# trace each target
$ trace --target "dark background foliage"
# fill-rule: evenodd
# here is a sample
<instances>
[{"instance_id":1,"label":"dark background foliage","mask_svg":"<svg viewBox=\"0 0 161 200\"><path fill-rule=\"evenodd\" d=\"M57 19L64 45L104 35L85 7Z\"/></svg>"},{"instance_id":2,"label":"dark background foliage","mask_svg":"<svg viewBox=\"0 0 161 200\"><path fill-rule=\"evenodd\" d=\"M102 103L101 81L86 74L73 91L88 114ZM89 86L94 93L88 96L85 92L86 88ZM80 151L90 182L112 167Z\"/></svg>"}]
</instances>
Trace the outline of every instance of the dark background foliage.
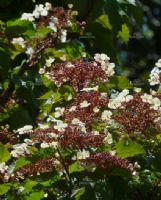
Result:
<instances>
[{"instance_id":1,"label":"dark background foliage","mask_svg":"<svg viewBox=\"0 0 161 200\"><path fill-rule=\"evenodd\" d=\"M144 79L147 78L148 73L153 66L155 61L158 59L161 51L161 41L160 37L161 29L160 23L161 23L161 0L141 0L137 7L135 7L129 4L120 4L115 0L112 1L108 0L105 1L101 0L63 0L61 1L55 0L50 2L57 6L67 6L68 3L73 3L75 8L79 13L78 19L82 21L86 21L87 23L85 36L79 39L86 45L87 49L91 54L102 51L110 56L117 61L119 67L118 72L124 71L124 74L132 79L137 81L138 78ZM33 10L34 5L32 0L25 1L19 0L0 0L0 19L4 21L15 18L19 17L24 12L29 12ZM118 31L121 29L121 26L124 21L126 21L129 27L130 31L129 42L126 44L119 40L117 38ZM96 20L102 13L108 14L111 23L113 27L112 31L107 28L102 27L99 23L95 22ZM127 17L126 15L122 17L119 13L120 6L127 13ZM34 1L36 4L46 2L43 0ZM73 36L73 38L77 36Z\"/></svg>"}]
</instances>

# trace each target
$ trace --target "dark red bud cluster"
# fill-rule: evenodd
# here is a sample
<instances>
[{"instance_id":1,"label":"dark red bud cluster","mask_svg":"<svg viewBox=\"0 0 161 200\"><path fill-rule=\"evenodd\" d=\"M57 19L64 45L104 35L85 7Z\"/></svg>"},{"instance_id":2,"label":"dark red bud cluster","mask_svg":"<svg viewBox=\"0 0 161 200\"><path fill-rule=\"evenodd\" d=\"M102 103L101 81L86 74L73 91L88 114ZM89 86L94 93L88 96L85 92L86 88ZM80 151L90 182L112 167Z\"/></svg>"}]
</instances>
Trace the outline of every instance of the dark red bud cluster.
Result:
<instances>
[{"instance_id":1,"label":"dark red bud cluster","mask_svg":"<svg viewBox=\"0 0 161 200\"><path fill-rule=\"evenodd\" d=\"M12 176L13 179L18 178L22 176L28 176L26 177L30 176L35 175L39 173L44 173L53 171L53 170L55 167L55 159L53 158L47 158L40 160L34 163L28 164L24 166L16 171L14 173Z\"/></svg>"},{"instance_id":2,"label":"dark red bud cluster","mask_svg":"<svg viewBox=\"0 0 161 200\"><path fill-rule=\"evenodd\" d=\"M115 156L113 156L110 154L106 152L102 152L104 153L97 153L92 155L84 160L82 160L82 163L88 166L89 165L93 165L91 166L95 165L98 168L104 170L109 170L115 168L119 168L124 169L130 171L131 171L130 162L128 160L119 158Z\"/></svg>"},{"instance_id":3,"label":"dark red bud cluster","mask_svg":"<svg viewBox=\"0 0 161 200\"><path fill-rule=\"evenodd\" d=\"M98 63L94 62L93 61L89 62L82 60L77 60L70 63L70 64L66 62L55 65L53 66L55 67L51 68L50 67L49 76L53 82L59 85L66 83L70 84L75 90L79 91L85 87L88 87L90 83L94 82L95 83L99 82L100 81L108 82L108 78L104 71Z\"/></svg>"},{"instance_id":4,"label":"dark red bud cluster","mask_svg":"<svg viewBox=\"0 0 161 200\"><path fill-rule=\"evenodd\" d=\"M95 148L101 146L105 137L105 135L95 135L91 133L85 134L81 134L79 129L76 127L68 127L64 133L60 136L59 141L60 145L63 147L79 149L82 149L86 147L93 147Z\"/></svg>"},{"instance_id":5,"label":"dark red bud cluster","mask_svg":"<svg viewBox=\"0 0 161 200\"><path fill-rule=\"evenodd\" d=\"M94 112L94 108L96 108L100 109L108 104L108 97L104 96L101 96L101 93L97 91L92 91L90 92L82 92L76 96L73 102L65 109L64 116L65 120L69 123L72 123L73 118L77 118L84 123L85 123L87 128L91 128L92 123L95 117L99 116L99 112ZM89 106L85 107L83 107L82 109L81 104L83 101L87 101L89 104ZM77 107L75 111L70 111L70 110L73 106Z\"/></svg>"},{"instance_id":6,"label":"dark red bud cluster","mask_svg":"<svg viewBox=\"0 0 161 200\"><path fill-rule=\"evenodd\" d=\"M156 128L156 123L153 121L159 116L157 111L153 109L149 103L143 102L141 98L141 94L135 93L132 100L123 103L123 108L119 108L115 114L113 115L113 119L124 127L122 128L129 133L144 133L150 128Z\"/></svg>"}]
</instances>

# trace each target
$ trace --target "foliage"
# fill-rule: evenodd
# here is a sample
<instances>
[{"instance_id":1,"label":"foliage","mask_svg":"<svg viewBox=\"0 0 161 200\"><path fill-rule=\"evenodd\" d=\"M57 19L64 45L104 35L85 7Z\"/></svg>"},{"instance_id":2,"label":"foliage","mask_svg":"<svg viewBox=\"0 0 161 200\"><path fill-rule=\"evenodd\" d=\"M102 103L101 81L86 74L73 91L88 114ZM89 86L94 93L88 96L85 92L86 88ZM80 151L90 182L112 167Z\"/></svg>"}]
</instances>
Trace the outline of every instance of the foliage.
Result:
<instances>
[{"instance_id":1,"label":"foliage","mask_svg":"<svg viewBox=\"0 0 161 200\"><path fill-rule=\"evenodd\" d=\"M54 1L54 5L44 1L40 1L35 4L31 1L22 2L18 0L0 1L0 7L4 9L0 14L0 69L0 191L0 199L8 200L15 199L37 200L42 199L73 199L80 200L101 199L122 200L149 199L156 200L161 198L161 165L160 161L161 151L161 98L160 91L161 59L156 63L145 86L138 88L126 77L121 74L123 68L120 68L118 44L128 45L130 38L143 22L143 14L141 2L133 0L102 0ZM115 65L106 54L110 56Z\"/></svg>"}]
</instances>

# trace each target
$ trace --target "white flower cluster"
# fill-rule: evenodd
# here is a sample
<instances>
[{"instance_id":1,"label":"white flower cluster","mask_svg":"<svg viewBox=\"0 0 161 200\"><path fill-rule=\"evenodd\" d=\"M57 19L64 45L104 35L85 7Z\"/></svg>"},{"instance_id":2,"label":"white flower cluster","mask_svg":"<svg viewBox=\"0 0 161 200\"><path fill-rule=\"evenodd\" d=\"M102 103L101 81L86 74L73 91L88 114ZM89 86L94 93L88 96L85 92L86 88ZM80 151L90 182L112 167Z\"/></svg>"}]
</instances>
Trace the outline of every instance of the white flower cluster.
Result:
<instances>
[{"instance_id":1,"label":"white flower cluster","mask_svg":"<svg viewBox=\"0 0 161 200\"><path fill-rule=\"evenodd\" d=\"M49 23L49 28L50 28L55 32L57 32L57 25L59 21L57 17L52 16L51 19L51 21Z\"/></svg>"},{"instance_id":2,"label":"white flower cluster","mask_svg":"<svg viewBox=\"0 0 161 200\"><path fill-rule=\"evenodd\" d=\"M58 142L54 142L56 141L49 143L45 142L41 143L41 148L50 148L48 147L53 148L55 149L58 145Z\"/></svg>"},{"instance_id":3,"label":"white flower cluster","mask_svg":"<svg viewBox=\"0 0 161 200\"><path fill-rule=\"evenodd\" d=\"M6 162L2 162L1 164L0 162L0 173L4 174L8 169L8 166L4 163Z\"/></svg>"},{"instance_id":4,"label":"white flower cluster","mask_svg":"<svg viewBox=\"0 0 161 200\"><path fill-rule=\"evenodd\" d=\"M80 103L80 108L85 108L89 106L90 105L92 104L87 101L85 99L84 101Z\"/></svg>"},{"instance_id":5,"label":"white flower cluster","mask_svg":"<svg viewBox=\"0 0 161 200\"><path fill-rule=\"evenodd\" d=\"M159 99L160 98L155 97L151 96L153 95L147 94L146 93L142 95L141 98L143 102L148 103L151 105L151 108L157 111L161 110L161 106L160 108L161 105L161 103Z\"/></svg>"},{"instance_id":6,"label":"white flower cluster","mask_svg":"<svg viewBox=\"0 0 161 200\"><path fill-rule=\"evenodd\" d=\"M94 58L95 60L96 61L101 64L101 68L105 71L106 75L109 77L113 75L114 75L115 71L114 72L115 64L113 63L108 62L110 61L110 59L107 55L102 53L103 54L95 54Z\"/></svg>"},{"instance_id":7,"label":"white flower cluster","mask_svg":"<svg viewBox=\"0 0 161 200\"><path fill-rule=\"evenodd\" d=\"M111 120L112 112L108 110L104 110L101 115L101 119L104 121L109 122Z\"/></svg>"},{"instance_id":8,"label":"white flower cluster","mask_svg":"<svg viewBox=\"0 0 161 200\"><path fill-rule=\"evenodd\" d=\"M16 44L22 47L23 48L27 47L26 46L25 43L26 43L24 39L21 37L17 37L19 38L13 38L11 42L12 44Z\"/></svg>"},{"instance_id":9,"label":"white flower cluster","mask_svg":"<svg viewBox=\"0 0 161 200\"><path fill-rule=\"evenodd\" d=\"M72 159L74 160L78 159L76 160L80 160L88 158L90 156L90 152L83 149L81 152L80 150L78 151L77 152L76 156L73 156Z\"/></svg>"},{"instance_id":10,"label":"white flower cluster","mask_svg":"<svg viewBox=\"0 0 161 200\"><path fill-rule=\"evenodd\" d=\"M59 131L65 131L65 128L69 127L68 126L68 124L63 122L62 120L55 119L54 117L50 115L47 120L47 122L54 122L55 125L54 126L55 129Z\"/></svg>"},{"instance_id":11,"label":"white flower cluster","mask_svg":"<svg viewBox=\"0 0 161 200\"><path fill-rule=\"evenodd\" d=\"M44 61L46 61L45 66L47 67L51 67L52 63L56 60L54 59L56 58L50 57L49 58Z\"/></svg>"},{"instance_id":12,"label":"white flower cluster","mask_svg":"<svg viewBox=\"0 0 161 200\"><path fill-rule=\"evenodd\" d=\"M80 131L83 131L81 132L86 133L86 130L85 123L84 123L77 118L74 118L72 121L73 126L74 125L77 125L79 127Z\"/></svg>"},{"instance_id":13,"label":"white flower cluster","mask_svg":"<svg viewBox=\"0 0 161 200\"><path fill-rule=\"evenodd\" d=\"M65 43L67 38L67 30L63 29L61 30L60 41L63 43Z\"/></svg>"},{"instance_id":14,"label":"white flower cluster","mask_svg":"<svg viewBox=\"0 0 161 200\"><path fill-rule=\"evenodd\" d=\"M15 150L12 150L10 154L14 157L17 158L21 156L25 156L26 154L30 154L30 152L28 148L28 144L24 143L19 144L13 145L13 149Z\"/></svg>"},{"instance_id":15,"label":"white flower cluster","mask_svg":"<svg viewBox=\"0 0 161 200\"><path fill-rule=\"evenodd\" d=\"M65 109L60 107L56 107L55 110L57 112L54 113L56 118L58 118L63 115Z\"/></svg>"},{"instance_id":16,"label":"white flower cluster","mask_svg":"<svg viewBox=\"0 0 161 200\"><path fill-rule=\"evenodd\" d=\"M155 62L155 66L152 70L150 74L149 82L151 86L155 86L154 85L160 84L161 80L161 60L160 58L156 64Z\"/></svg>"},{"instance_id":17,"label":"white flower cluster","mask_svg":"<svg viewBox=\"0 0 161 200\"><path fill-rule=\"evenodd\" d=\"M94 87L89 88L91 87L87 88L84 88L80 91L86 91L87 92L94 91L98 91L99 87L98 85Z\"/></svg>"},{"instance_id":18,"label":"white flower cluster","mask_svg":"<svg viewBox=\"0 0 161 200\"><path fill-rule=\"evenodd\" d=\"M111 134L109 132L106 137L105 137L103 141L104 141L105 145L107 143L108 144L112 144L113 143L113 139Z\"/></svg>"},{"instance_id":19,"label":"white flower cluster","mask_svg":"<svg viewBox=\"0 0 161 200\"><path fill-rule=\"evenodd\" d=\"M133 99L133 96L131 95L129 95L129 90L125 89L113 98L110 99L108 105L108 107L112 109L116 109L120 107L121 107L123 102L127 102Z\"/></svg>"},{"instance_id":20,"label":"white flower cluster","mask_svg":"<svg viewBox=\"0 0 161 200\"><path fill-rule=\"evenodd\" d=\"M24 134L28 132L31 132L33 128L33 126L31 125L25 125L25 126L16 130L16 134L17 133L21 135Z\"/></svg>"},{"instance_id":21,"label":"white flower cluster","mask_svg":"<svg viewBox=\"0 0 161 200\"><path fill-rule=\"evenodd\" d=\"M34 19L37 19L43 16L47 16L48 15L48 11L51 10L52 6L50 3L46 2L44 6L43 4L36 5L34 10L33 13L23 13L21 17L22 20L28 20L32 22L36 20Z\"/></svg>"},{"instance_id":22,"label":"white flower cluster","mask_svg":"<svg viewBox=\"0 0 161 200\"><path fill-rule=\"evenodd\" d=\"M7 182L10 176L8 172L8 168L10 168L4 163L6 162L2 162L1 164L0 162L0 174L3 174L4 180L6 182Z\"/></svg>"}]
</instances>

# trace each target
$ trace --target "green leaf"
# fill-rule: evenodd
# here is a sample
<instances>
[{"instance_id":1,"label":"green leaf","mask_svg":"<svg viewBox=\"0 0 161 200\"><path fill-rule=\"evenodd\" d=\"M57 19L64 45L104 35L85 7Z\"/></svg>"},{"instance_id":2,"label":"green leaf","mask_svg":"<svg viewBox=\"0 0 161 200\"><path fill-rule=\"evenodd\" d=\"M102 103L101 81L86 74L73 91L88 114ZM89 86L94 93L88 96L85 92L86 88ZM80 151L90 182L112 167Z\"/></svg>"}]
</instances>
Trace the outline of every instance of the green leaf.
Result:
<instances>
[{"instance_id":1,"label":"green leaf","mask_svg":"<svg viewBox=\"0 0 161 200\"><path fill-rule=\"evenodd\" d=\"M47 34L52 32L52 29L51 29L47 27L42 27L36 30L37 31L32 30L28 30L23 33L23 36L27 37L31 39L36 38L44 38Z\"/></svg>"},{"instance_id":2,"label":"green leaf","mask_svg":"<svg viewBox=\"0 0 161 200\"><path fill-rule=\"evenodd\" d=\"M48 56L52 56L56 58L59 58L65 55L65 53L66 55L65 50L57 50L53 48L48 48L44 50L44 54Z\"/></svg>"},{"instance_id":3,"label":"green leaf","mask_svg":"<svg viewBox=\"0 0 161 200\"><path fill-rule=\"evenodd\" d=\"M129 40L130 35L130 31L127 25L125 24L122 25L122 29L123 30L119 31L118 36L119 37L127 44Z\"/></svg>"},{"instance_id":4,"label":"green leaf","mask_svg":"<svg viewBox=\"0 0 161 200\"><path fill-rule=\"evenodd\" d=\"M2 196L2 195L7 193L10 188L10 185L8 184L0 184L0 196Z\"/></svg>"},{"instance_id":5,"label":"green leaf","mask_svg":"<svg viewBox=\"0 0 161 200\"><path fill-rule=\"evenodd\" d=\"M44 100L48 99L53 95L54 97L54 94L52 90L49 91L40 97L39 98L39 99Z\"/></svg>"},{"instance_id":6,"label":"green leaf","mask_svg":"<svg viewBox=\"0 0 161 200\"><path fill-rule=\"evenodd\" d=\"M11 157L9 152L7 146L2 144L1 142L0 145L0 162L7 162L10 158Z\"/></svg>"},{"instance_id":7,"label":"green leaf","mask_svg":"<svg viewBox=\"0 0 161 200\"><path fill-rule=\"evenodd\" d=\"M44 192L42 191L36 191L38 192L34 192L29 195L31 196L26 197L26 200L39 200L43 198L44 196Z\"/></svg>"},{"instance_id":8,"label":"green leaf","mask_svg":"<svg viewBox=\"0 0 161 200\"><path fill-rule=\"evenodd\" d=\"M80 200L83 195L84 195L85 191L85 187L80 188L78 191L77 191L75 196L75 200Z\"/></svg>"},{"instance_id":9,"label":"green leaf","mask_svg":"<svg viewBox=\"0 0 161 200\"><path fill-rule=\"evenodd\" d=\"M103 27L107 29L112 30L112 24L111 26L109 18L107 14L103 14L98 18L96 19L96 23L97 22L103 26Z\"/></svg>"},{"instance_id":10,"label":"green leaf","mask_svg":"<svg viewBox=\"0 0 161 200\"><path fill-rule=\"evenodd\" d=\"M131 89L132 88L132 84L130 83L129 79L125 78L127 77L119 76L114 76L110 78L110 84L108 84L108 87L118 89Z\"/></svg>"},{"instance_id":11,"label":"green leaf","mask_svg":"<svg viewBox=\"0 0 161 200\"><path fill-rule=\"evenodd\" d=\"M75 162L69 166L69 173L78 172L80 172L84 170L84 168L78 165L80 164L77 162Z\"/></svg>"},{"instance_id":12,"label":"green leaf","mask_svg":"<svg viewBox=\"0 0 161 200\"><path fill-rule=\"evenodd\" d=\"M137 143L132 141L132 140L125 138L121 140L116 144L116 151L118 156L124 158L133 157L137 155L142 154L145 152L143 148L140 144Z\"/></svg>"},{"instance_id":13,"label":"green leaf","mask_svg":"<svg viewBox=\"0 0 161 200\"><path fill-rule=\"evenodd\" d=\"M16 161L16 162L14 170L16 170L24 166L25 165L30 164L30 161L25 158L26 157L22 157L20 158Z\"/></svg>"},{"instance_id":14,"label":"green leaf","mask_svg":"<svg viewBox=\"0 0 161 200\"><path fill-rule=\"evenodd\" d=\"M23 33L28 30L33 30L33 26L32 22L31 22L27 20L15 19L17 20L12 20L7 22L7 26L6 31L9 33L13 33L17 34L19 33Z\"/></svg>"},{"instance_id":15,"label":"green leaf","mask_svg":"<svg viewBox=\"0 0 161 200\"><path fill-rule=\"evenodd\" d=\"M38 184L36 181L33 181L29 179L27 180L26 181L24 187L23 195L24 194L29 193L34 189L32 188Z\"/></svg>"}]
</instances>

